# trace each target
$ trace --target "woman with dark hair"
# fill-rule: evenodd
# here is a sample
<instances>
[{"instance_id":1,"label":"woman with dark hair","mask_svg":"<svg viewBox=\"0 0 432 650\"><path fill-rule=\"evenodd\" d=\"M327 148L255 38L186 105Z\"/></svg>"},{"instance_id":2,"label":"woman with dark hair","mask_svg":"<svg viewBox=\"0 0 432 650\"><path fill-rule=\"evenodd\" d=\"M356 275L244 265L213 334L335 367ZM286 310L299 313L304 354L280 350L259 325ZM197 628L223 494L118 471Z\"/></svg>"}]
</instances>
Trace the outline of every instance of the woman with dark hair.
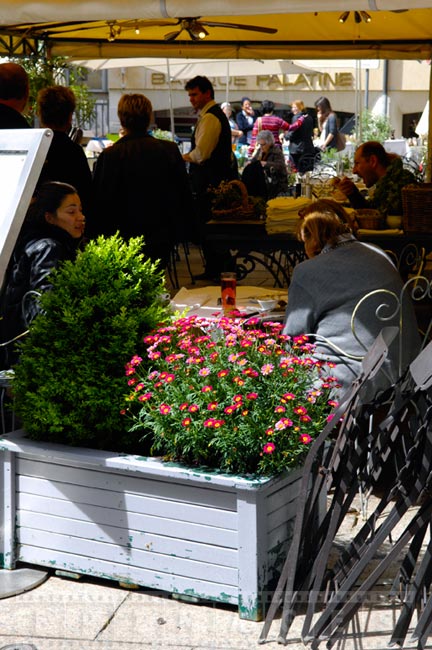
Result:
<instances>
[{"instance_id":1,"label":"woman with dark hair","mask_svg":"<svg viewBox=\"0 0 432 650\"><path fill-rule=\"evenodd\" d=\"M338 131L337 122L337 118L331 106L330 102L327 98L322 96L315 102L315 106L317 113L318 121L318 125L320 132L320 141L319 150L324 151L336 148L336 138Z\"/></svg>"},{"instance_id":2,"label":"woman with dark hair","mask_svg":"<svg viewBox=\"0 0 432 650\"><path fill-rule=\"evenodd\" d=\"M403 285L400 275L383 250L356 239L351 230L348 217L340 206L331 200L312 202L302 213L299 229L299 237L304 243L306 254L309 259L295 266L290 284L288 302L285 317L284 334L292 336L311 334L316 343L314 357L336 363L332 373L338 380L343 394L361 372L361 360L384 326L399 325L400 314L396 314L384 323L377 318L378 307L389 300L390 291L399 298ZM413 306L407 298L403 307L404 342L401 363L403 369L414 359L419 349L419 338ZM397 339L390 345L388 358L384 364L385 374L380 371L369 385L368 393L363 395L364 400L372 400L377 391L387 387L398 377L399 361L399 348ZM351 321L353 313L360 300L371 292L376 292L368 297L358 310L355 319L356 338L352 332Z\"/></svg>"},{"instance_id":3,"label":"woman with dark hair","mask_svg":"<svg viewBox=\"0 0 432 650\"><path fill-rule=\"evenodd\" d=\"M37 295L51 288L50 274L61 262L75 258L78 246L82 239L85 227L85 218L82 212L81 201L75 188L69 184L57 182L51 182L41 185L29 209L9 263L0 303L0 329L2 342L10 341L25 332L33 319L40 311ZM10 368L17 360L18 356L12 341L9 345L2 347L2 368Z\"/></svg>"},{"instance_id":4,"label":"woman with dark hair","mask_svg":"<svg viewBox=\"0 0 432 650\"><path fill-rule=\"evenodd\" d=\"M241 111L237 114L236 119L237 125L242 134L239 139L239 144L250 144L252 135L252 129L257 117L251 103L250 99L247 97L243 97L241 101Z\"/></svg>"},{"instance_id":5,"label":"woman with dark hair","mask_svg":"<svg viewBox=\"0 0 432 650\"><path fill-rule=\"evenodd\" d=\"M269 100L264 100L261 107L262 115L258 117L253 126L251 142L248 151L248 155L253 155L256 144L257 135L262 130L266 130L271 131L274 137L275 145L281 147L281 143L279 138L279 134L288 130L290 126L285 120L274 114L275 104Z\"/></svg>"}]
</instances>

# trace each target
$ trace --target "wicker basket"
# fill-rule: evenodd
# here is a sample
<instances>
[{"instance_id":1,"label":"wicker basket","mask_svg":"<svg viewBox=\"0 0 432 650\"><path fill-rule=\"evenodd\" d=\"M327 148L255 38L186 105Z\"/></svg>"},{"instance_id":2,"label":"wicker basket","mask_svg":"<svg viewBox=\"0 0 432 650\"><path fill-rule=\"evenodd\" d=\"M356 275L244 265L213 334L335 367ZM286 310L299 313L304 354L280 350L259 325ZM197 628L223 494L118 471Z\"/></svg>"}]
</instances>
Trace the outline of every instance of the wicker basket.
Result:
<instances>
[{"instance_id":1,"label":"wicker basket","mask_svg":"<svg viewBox=\"0 0 432 650\"><path fill-rule=\"evenodd\" d=\"M359 229L379 230L383 228L383 218L381 214L378 210L372 209L359 209L355 211L355 217L359 225Z\"/></svg>"},{"instance_id":2,"label":"wicker basket","mask_svg":"<svg viewBox=\"0 0 432 650\"><path fill-rule=\"evenodd\" d=\"M403 228L406 233L432 232L432 183L426 183L419 185L408 185L402 189L403 215Z\"/></svg>"},{"instance_id":3,"label":"wicker basket","mask_svg":"<svg viewBox=\"0 0 432 650\"><path fill-rule=\"evenodd\" d=\"M238 187L240 196L241 203L228 209L212 209L212 214L215 219L230 219L235 220L252 219L255 217L253 204L251 205L246 187L242 181L234 180L229 182L229 185Z\"/></svg>"}]
</instances>

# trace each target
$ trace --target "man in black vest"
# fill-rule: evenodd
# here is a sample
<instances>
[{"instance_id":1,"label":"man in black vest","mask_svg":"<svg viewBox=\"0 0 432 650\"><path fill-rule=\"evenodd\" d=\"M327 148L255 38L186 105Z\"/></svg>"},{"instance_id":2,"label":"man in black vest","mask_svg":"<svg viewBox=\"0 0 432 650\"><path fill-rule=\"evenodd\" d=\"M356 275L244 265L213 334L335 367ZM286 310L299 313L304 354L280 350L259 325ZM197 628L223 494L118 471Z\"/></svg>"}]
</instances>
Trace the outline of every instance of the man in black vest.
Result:
<instances>
[{"instance_id":1,"label":"man in black vest","mask_svg":"<svg viewBox=\"0 0 432 650\"><path fill-rule=\"evenodd\" d=\"M224 180L232 180L235 176L232 166L231 130L228 120L220 107L214 100L214 90L209 78L202 76L197 76L187 82L185 89L188 93L191 105L199 115L191 140L191 149L189 153L183 155L183 159L189 163L189 172L192 190L195 196L199 220L201 226L211 218L210 201L208 190L209 186L216 187ZM221 264L220 256L215 255L203 242L203 251L205 259L205 272L202 277L207 279L214 279L223 268Z\"/></svg>"},{"instance_id":2,"label":"man in black vest","mask_svg":"<svg viewBox=\"0 0 432 650\"><path fill-rule=\"evenodd\" d=\"M0 129L7 129L30 128L22 113L26 107L29 95L29 82L27 73L21 65L10 62L0 64Z\"/></svg>"}]
</instances>

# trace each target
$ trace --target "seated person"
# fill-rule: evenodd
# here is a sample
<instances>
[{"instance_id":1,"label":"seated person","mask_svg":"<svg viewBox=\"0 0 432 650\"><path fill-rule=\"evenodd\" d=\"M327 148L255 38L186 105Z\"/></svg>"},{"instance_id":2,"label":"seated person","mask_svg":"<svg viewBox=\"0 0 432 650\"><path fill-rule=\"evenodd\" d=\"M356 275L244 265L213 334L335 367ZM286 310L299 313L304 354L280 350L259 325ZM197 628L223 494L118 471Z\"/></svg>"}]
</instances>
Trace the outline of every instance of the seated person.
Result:
<instances>
[{"instance_id":1,"label":"seated person","mask_svg":"<svg viewBox=\"0 0 432 650\"><path fill-rule=\"evenodd\" d=\"M281 148L275 145L274 137L271 131L267 130L262 130L257 135L256 141L259 148L249 164L245 168L242 175L242 180L248 189L248 193L252 196L261 196L266 200L272 199L278 196L283 196L288 194L288 178L286 162Z\"/></svg>"},{"instance_id":2,"label":"seated person","mask_svg":"<svg viewBox=\"0 0 432 650\"><path fill-rule=\"evenodd\" d=\"M349 358L346 354L362 358L384 326L399 325L400 313L384 322L377 319L376 312L378 306L386 303L390 305L385 315L393 314L393 302L388 295L377 294L366 299L358 311L354 323L358 341L351 331L351 317L358 302L370 292L378 290L393 292L399 298L403 285L400 275L384 251L372 245L358 241L352 233L347 215L341 218L341 207L330 200L313 202L303 211L299 228L299 238L304 242L306 254L309 259L295 266L290 286L283 333L294 337L305 333L317 335L315 357L336 363L333 373L340 383L340 395L346 391L361 371L361 360ZM397 338L390 346L388 358L383 367L369 383L362 397L364 401L371 401L378 391L387 387L399 377L399 347ZM404 338L402 368L406 367L418 354L420 342L413 306L406 295L403 307L403 326ZM325 338L345 353L339 353L320 337Z\"/></svg>"},{"instance_id":3,"label":"seated person","mask_svg":"<svg viewBox=\"0 0 432 650\"><path fill-rule=\"evenodd\" d=\"M8 341L24 333L33 319L40 311L39 303L34 292L41 293L51 288L49 274L60 262L75 258L78 246L84 234L85 218L82 212L80 199L75 188L68 184L57 182L49 182L40 186L27 214L8 267L0 304L0 334L2 343ZM1 349L1 368L8 369L17 361L18 355L13 342Z\"/></svg>"},{"instance_id":4,"label":"seated person","mask_svg":"<svg viewBox=\"0 0 432 650\"><path fill-rule=\"evenodd\" d=\"M403 211L402 206L402 188L410 184L417 183L413 174L403 167L402 159L394 154L388 154L380 142L370 141L360 145L355 152L353 172L362 178L367 188L376 185L372 198L366 199L351 180L345 177L341 179L337 186L339 190L346 195L353 208L370 208L377 209L384 214L390 214L401 215Z\"/></svg>"}]
</instances>

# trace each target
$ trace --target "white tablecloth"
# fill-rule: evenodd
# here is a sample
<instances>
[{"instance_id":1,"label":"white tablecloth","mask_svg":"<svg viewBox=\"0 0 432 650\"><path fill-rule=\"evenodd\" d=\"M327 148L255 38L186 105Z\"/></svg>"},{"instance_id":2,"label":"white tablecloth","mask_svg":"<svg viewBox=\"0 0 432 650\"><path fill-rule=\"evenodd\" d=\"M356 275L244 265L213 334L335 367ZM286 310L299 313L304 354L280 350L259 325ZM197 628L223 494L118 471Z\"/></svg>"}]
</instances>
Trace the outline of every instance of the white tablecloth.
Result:
<instances>
[{"instance_id":1,"label":"white tablecloth","mask_svg":"<svg viewBox=\"0 0 432 650\"><path fill-rule=\"evenodd\" d=\"M409 146L407 140L403 139L398 139L390 140L392 139L384 141L383 145L386 151L390 153L394 153L402 157L408 154L409 150Z\"/></svg>"},{"instance_id":2,"label":"white tablecloth","mask_svg":"<svg viewBox=\"0 0 432 650\"><path fill-rule=\"evenodd\" d=\"M221 288L218 286L207 286L190 290L182 287L171 301L171 305L174 310L182 310L188 307L188 315L197 315L203 317L218 318L223 315L220 305L218 302L221 296ZM261 311L257 302L257 297L267 296L271 296L278 300L282 299L287 301L287 289L280 289L268 287L244 286L238 285L236 289L236 308L249 314ZM280 315L281 312L276 312Z\"/></svg>"}]
</instances>

